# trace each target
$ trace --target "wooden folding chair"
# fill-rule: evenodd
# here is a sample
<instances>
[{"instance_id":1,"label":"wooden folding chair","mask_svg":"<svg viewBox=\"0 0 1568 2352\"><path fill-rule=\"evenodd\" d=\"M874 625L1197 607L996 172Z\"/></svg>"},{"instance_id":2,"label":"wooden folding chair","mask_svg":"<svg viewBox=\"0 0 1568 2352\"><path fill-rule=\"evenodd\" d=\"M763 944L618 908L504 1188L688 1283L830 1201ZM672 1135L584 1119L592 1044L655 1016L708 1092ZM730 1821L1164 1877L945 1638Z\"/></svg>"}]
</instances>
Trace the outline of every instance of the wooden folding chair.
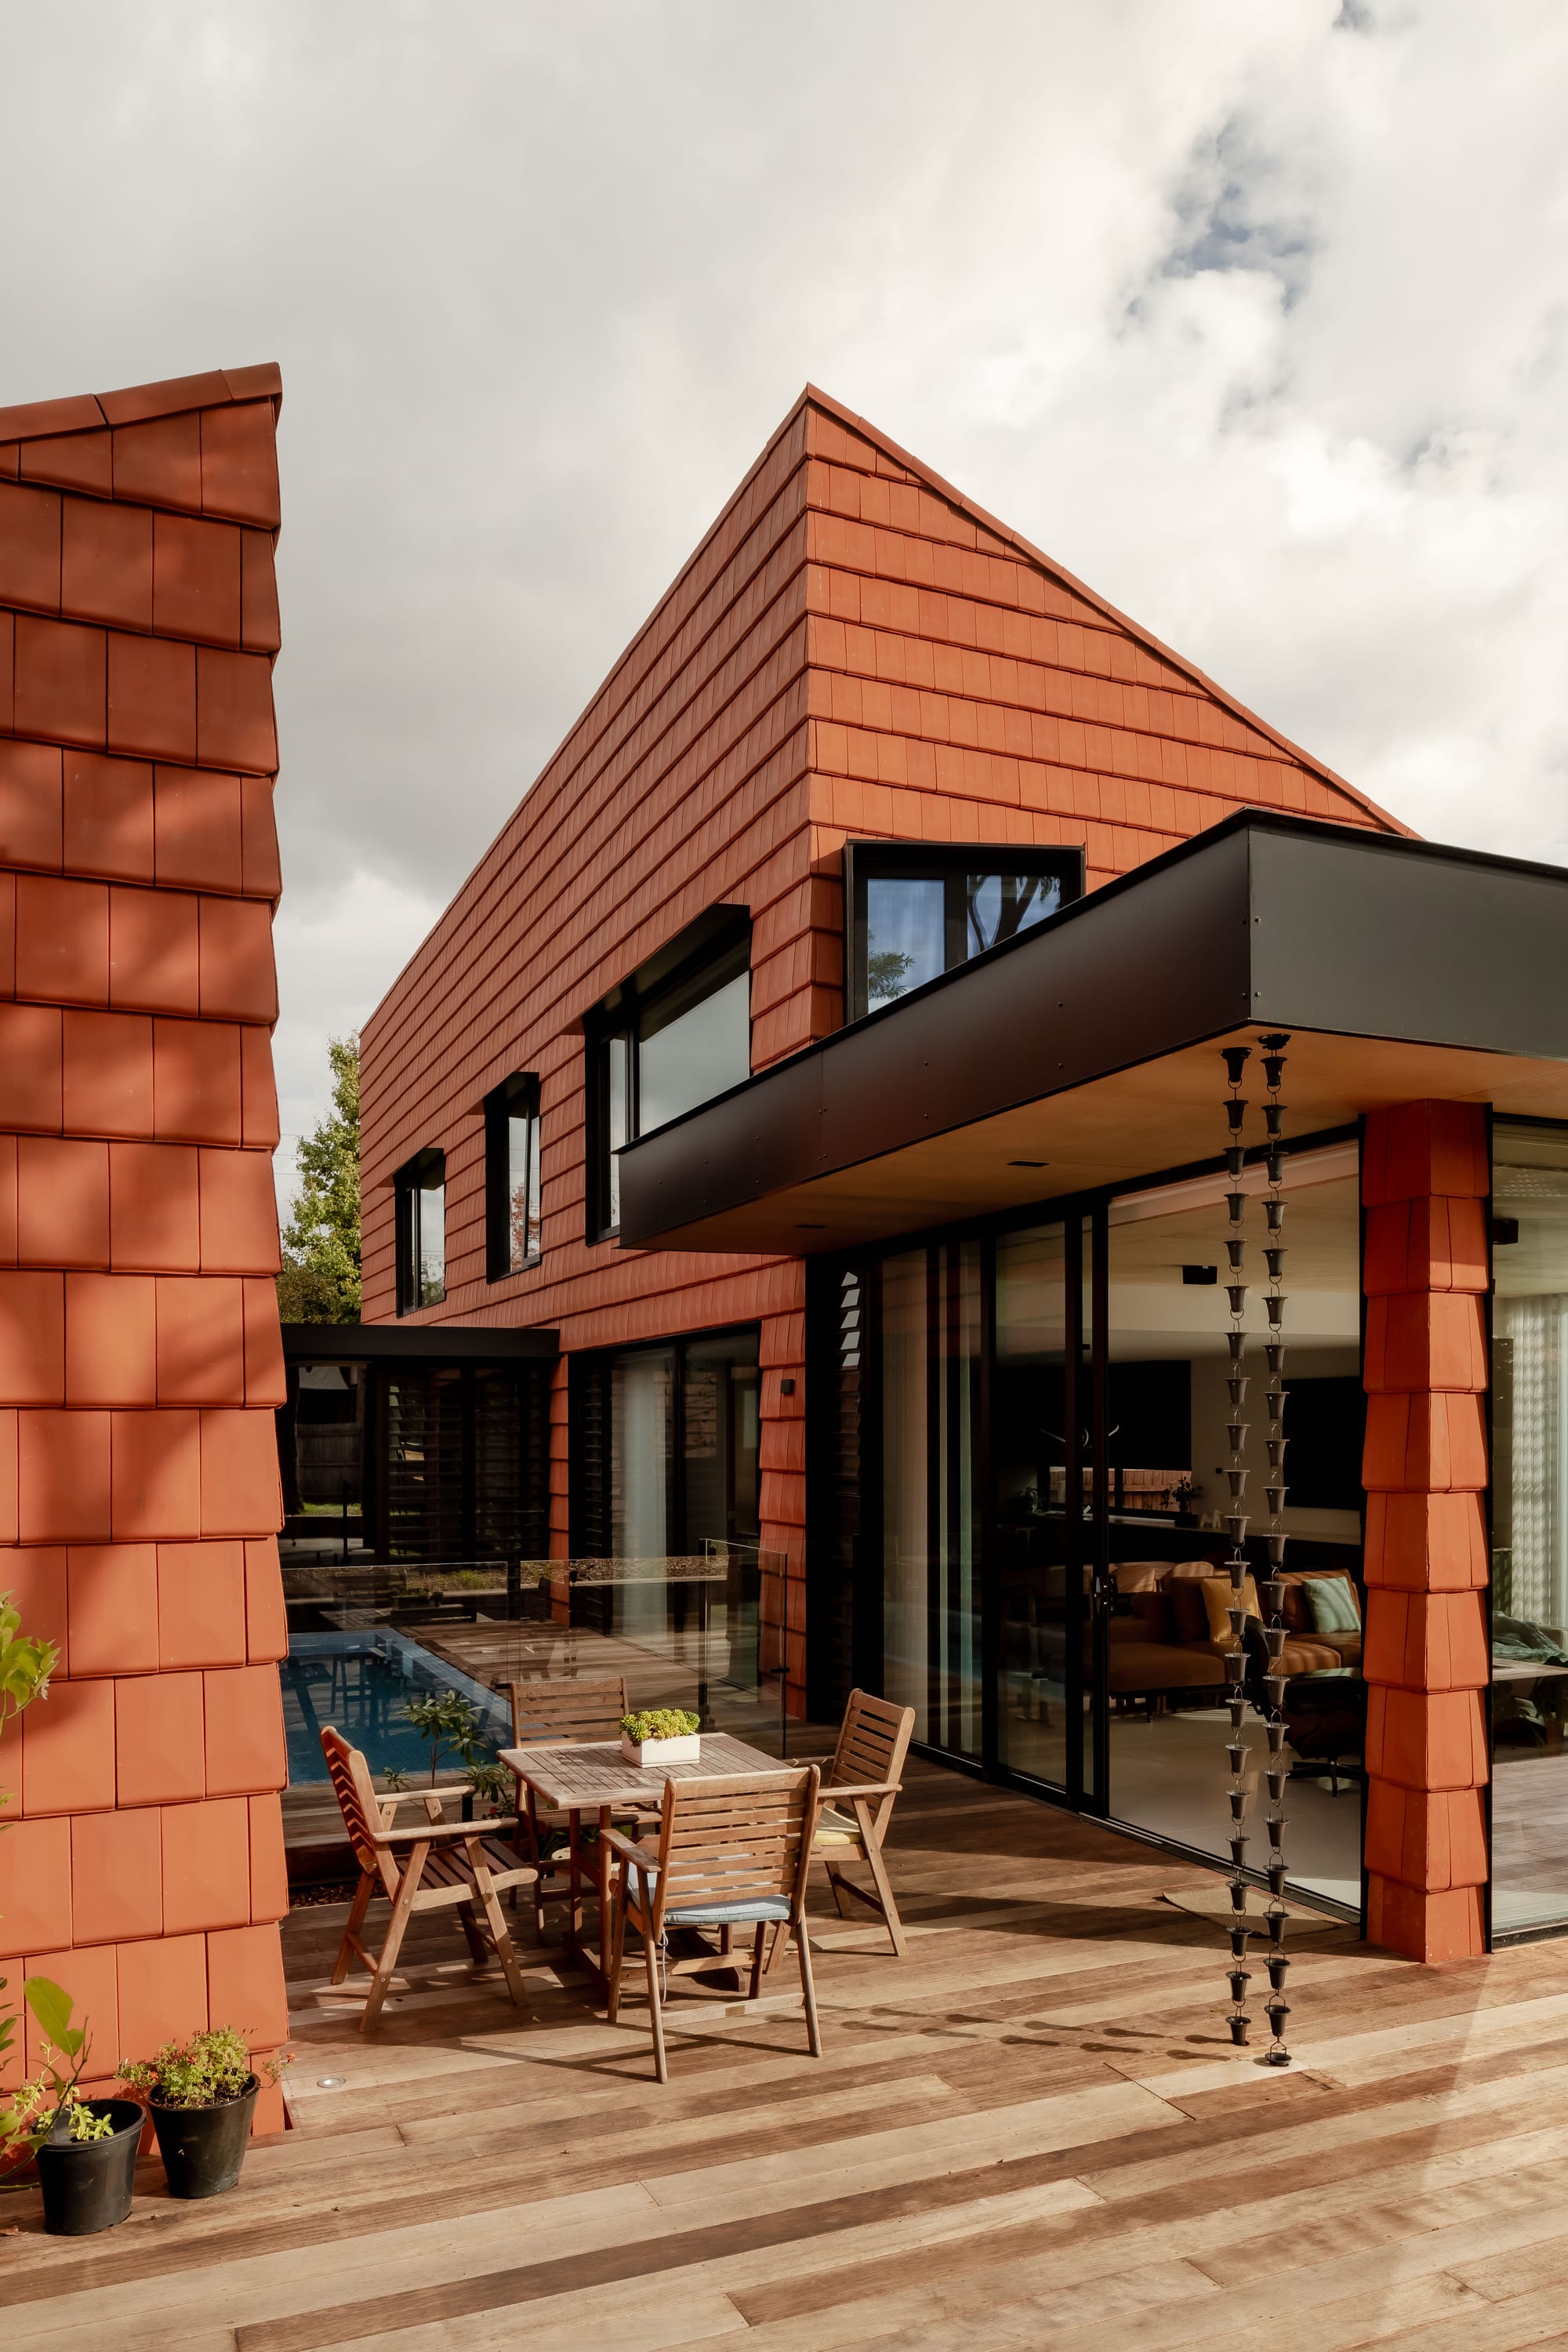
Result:
<instances>
[{"instance_id":1,"label":"wooden folding chair","mask_svg":"<svg viewBox=\"0 0 1568 2352\"><path fill-rule=\"evenodd\" d=\"M637 1844L611 1831L605 1840L618 1864L607 2011L609 2022L617 2021L627 1927L635 1928L642 1941L657 2075L668 2082L662 2008L665 1976L694 1977L743 1967L730 1948L736 1927L753 1927L749 1996L761 1990L767 1937L795 1938L811 2055L820 2058L822 2049L804 1910L807 1860L819 1796L819 1771L810 1765L793 1775L784 1770L721 1780L671 1780L666 1783L658 1844ZM672 1929L718 1929L721 1946L669 1958L668 1939Z\"/></svg>"},{"instance_id":2,"label":"wooden folding chair","mask_svg":"<svg viewBox=\"0 0 1568 2352\"><path fill-rule=\"evenodd\" d=\"M812 1858L824 1863L840 1916L849 1916L848 1898L855 1898L883 1916L898 1957L907 1956L907 1944L883 1855L883 1846L915 1722L915 1712L857 1689L849 1696L833 1760L825 1781ZM865 1864L874 1884L868 1889L844 1875L842 1863L851 1860Z\"/></svg>"},{"instance_id":3,"label":"wooden folding chair","mask_svg":"<svg viewBox=\"0 0 1568 2352\"><path fill-rule=\"evenodd\" d=\"M347 1978L352 1958L356 1955L374 1979L359 2028L368 2033L377 2022L409 1920L416 1913L455 1906L475 1966L483 1965L493 1947L514 2005L526 2005L521 1973L498 1898L505 1889L534 1882L533 1869L520 1863L515 1848L497 1832L516 1829L515 1816L481 1823L444 1822L444 1795L470 1793L463 1783L377 1797L364 1757L330 1725L320 1733L330 1775L362 1874L331 1979L335 1987ZM392 1903L392 1916L378 1958L359 1940L371 1901L379 1891ZM393 1827L397 1807L422 1799L427 1818L412 1828Z\"/></svg>"},{"instance_id":4,"label":"wooden folding chair","mask_svg":"<svg viewBox=\"0 0 1568 2352\"><path fill-rule=\"evenodd\" d=\"M506 1685L511 1707L513 1748L589 1742L620 1742L622 1717L629 1711L624 1675L515 1682ZM568 1814L539 1809L531 1787L519 1780L520 1846L535 1874L534 1899L537 1933L542 1941L544 1929L543 1906L547 1900L570 1900L574 1930L579 1925L580 1875L573 1873L570 1853L563 1847L546 1853L545 1841L552 1832L564 1836L569 1825Z\"/></svg>"}]
</instances>

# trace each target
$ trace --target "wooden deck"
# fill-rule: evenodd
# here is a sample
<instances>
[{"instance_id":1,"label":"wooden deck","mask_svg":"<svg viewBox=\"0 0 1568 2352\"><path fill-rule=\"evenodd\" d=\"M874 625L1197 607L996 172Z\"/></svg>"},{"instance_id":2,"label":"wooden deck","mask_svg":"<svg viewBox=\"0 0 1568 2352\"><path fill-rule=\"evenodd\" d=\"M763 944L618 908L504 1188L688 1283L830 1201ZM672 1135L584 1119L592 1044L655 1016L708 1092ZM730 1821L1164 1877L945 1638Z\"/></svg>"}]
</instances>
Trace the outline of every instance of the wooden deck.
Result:
<instances>
[{"instance_id":1,"label":"wooden deck","mask_svg":"<svg viewBox=\"0 0 1568 2352\"><path fill-rule=\"evenodd\" d=\"M240 2190L201 2206L168 2201L153 2163L130 2223L91 2242L44 2239L30 2193L1 2198L0 2333L7 2352L101 2344L116 2352L585 2352L733 2343L739 2352L1044 2346L1059 2352L1223 2344L1229 2352L1331 2352L1373 2342L1463 2352L1568 2341L1568 1943L1516 1948L1489 1961L1426 1971L1369 1951L1324 1922L1296 1938L1292 2072L1272 2074L1224 2037L1220 1931L1160 1897L1217 1883L1121 1837L927 1767L913 1767L889 1847L913 1948L903 1964L879 1950L878 1934L816 1906L826 2057L811 2062L791 2001L678 2006L668 2090L656 2086L640 2001L611 2030L549 1951L528 1953L532 2021L469 1973L455 1927L422 1925L405 1950L409 1987L370 2044L324 1983L342 1908L300 1910L285 1929L296 2005L295 2131L253 2150Z\"/></svg>"}]
</instances>

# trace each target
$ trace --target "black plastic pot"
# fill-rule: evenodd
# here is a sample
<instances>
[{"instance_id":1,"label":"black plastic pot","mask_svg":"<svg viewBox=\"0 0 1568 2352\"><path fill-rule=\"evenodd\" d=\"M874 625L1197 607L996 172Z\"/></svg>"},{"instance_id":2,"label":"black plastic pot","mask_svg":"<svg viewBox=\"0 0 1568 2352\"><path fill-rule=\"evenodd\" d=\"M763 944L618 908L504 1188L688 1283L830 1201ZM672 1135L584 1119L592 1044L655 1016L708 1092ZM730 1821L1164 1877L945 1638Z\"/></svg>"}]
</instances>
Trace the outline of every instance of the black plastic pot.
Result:
<instances>
[{"instance_id":1,"label":"black plastic pot","mask_svg":"<svg viewBox=\"0 0 1568 2352\"><path fill-rule=\"evenodd\" d=\"M240 2097L203 2107L165 2107L150 2099L149 2106L171 2196L193 2199L209 2197L233 2188L239 2179L259 2084L253 2074Z\"/></svg>"},{"instance_id":2,"label":"black plastic pot","mask_svg":"<svg viewBox=\"0 0 1568 2352\"><path fill-rule=\"evenodd\" d=\"M103 2231L128 2219L132 2207L134 2165L145 2113L138 2103L120 2099L93 2099L83 2102L95 2116L110 2116L116 2127L111 2137L91 2142L74 2142L62 2135L45 2141L36 2151L47 2231L51 2234L83 2235Z\"/></svg>"}]
</instances>

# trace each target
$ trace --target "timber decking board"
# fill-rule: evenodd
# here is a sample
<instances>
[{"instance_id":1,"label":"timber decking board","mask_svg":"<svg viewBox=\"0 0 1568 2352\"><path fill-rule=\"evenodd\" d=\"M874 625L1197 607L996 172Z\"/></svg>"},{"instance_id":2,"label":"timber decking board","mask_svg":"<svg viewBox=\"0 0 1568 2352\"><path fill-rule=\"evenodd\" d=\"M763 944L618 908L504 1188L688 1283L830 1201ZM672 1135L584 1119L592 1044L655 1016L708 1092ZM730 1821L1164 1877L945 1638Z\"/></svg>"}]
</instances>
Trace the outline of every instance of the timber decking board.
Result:
<instances>
[{"instance_id":1,"label":"timber decking board","mask_svg":"<svg viewBox=\"0 0 1568 2352\"><path fill-rule=\"evenodd\" d=\"M1057 2352L1153 2352L1220 2337L1237 2352L1335 2352L1390 2341L1429 2352L1501 2352L1568 2336L1568 1948L1543 1944L1426 1971L1368 1950L1328 1919L1293 1934L1291 2073L1272 2074L1226 2042L1221 1929L1158 1899L1203 1874L1090 1823L913 1763L888 1849L911 1952L895 1960L878 1920L845 1921L813 1890L826 2057L809 2060L787 1989L756 2005L672 2001L677 2079L655 2084L639 2000L612 2030L556 1945L533 1946L524 1905L514 1915L534 2023L513 2011L494 1969L476 1983L455 1927L417 1921L377 2038L357 2035L358 1996L326 1986L344 1906L304 1909L284 1929L294 2016L296 2131L256 2147L238 2191L193 2206L169 2201L149 2161L131 2222L92 2241L44 2239L31 2190L0 2195L0 2338L21 2352L67 2352L85 2334L132 2352L510 2352L636 2342L648 2352L717 2342L744 2352L1033 2346Z\"/></svg>"}]
</instances>

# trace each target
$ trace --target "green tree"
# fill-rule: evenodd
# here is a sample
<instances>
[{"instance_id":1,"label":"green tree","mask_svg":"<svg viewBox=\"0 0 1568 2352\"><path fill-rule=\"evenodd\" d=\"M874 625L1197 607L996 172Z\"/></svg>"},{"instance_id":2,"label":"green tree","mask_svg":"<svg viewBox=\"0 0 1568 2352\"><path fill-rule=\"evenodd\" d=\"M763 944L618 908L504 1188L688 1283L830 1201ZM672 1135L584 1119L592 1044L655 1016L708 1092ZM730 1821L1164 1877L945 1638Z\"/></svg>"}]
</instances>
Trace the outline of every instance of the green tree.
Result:
<instances>
[{"instance_id":1,"label":"green tree","mask_svg":"<svg viewBox=\"0 0 1568 2352\"><path fill-rule=\"evenodd\" d=\"M359 1139L359 1040L352 1035L329 1040L329 1056L333 1076L331 1108L310 1135L300 1139L296 1153L300 1182L282 1240L282 1269L278 1278L279 1310L284 1322L357 1322L361 1309L361 1255Z\"/></svg>"}]
</instances>

